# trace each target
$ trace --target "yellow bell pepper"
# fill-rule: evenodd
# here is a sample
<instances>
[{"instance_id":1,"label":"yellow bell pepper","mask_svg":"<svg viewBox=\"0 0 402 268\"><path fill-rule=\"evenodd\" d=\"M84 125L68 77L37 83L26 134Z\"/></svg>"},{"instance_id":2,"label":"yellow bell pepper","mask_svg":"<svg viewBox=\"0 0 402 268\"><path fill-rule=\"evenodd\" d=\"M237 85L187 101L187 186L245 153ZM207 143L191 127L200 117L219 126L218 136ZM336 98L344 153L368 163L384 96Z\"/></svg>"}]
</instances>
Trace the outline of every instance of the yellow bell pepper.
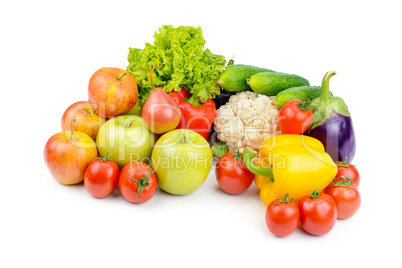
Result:
<instances>
[{"instance_id":1,"label":"yellow bell pepper","mask_svg":"<svg viewBox=\"0 0 402 268\"><path fill-rule=\"evenodd\" d=\"M303 196L304 196L315 190L320 191L325 189L334 178L337 172L337 168L331 157L325 151L323 144L317 139L305 135L283 134L270 137L261 144L259 151L259 157L255 163L250 162L257 154L245 148L243 152L245 162L250 171L256 174L256 183L260 190L261 199L267 207L274 199L283 198L286 194L290 194L297 203Z\"/></svg>"}]
</instances>

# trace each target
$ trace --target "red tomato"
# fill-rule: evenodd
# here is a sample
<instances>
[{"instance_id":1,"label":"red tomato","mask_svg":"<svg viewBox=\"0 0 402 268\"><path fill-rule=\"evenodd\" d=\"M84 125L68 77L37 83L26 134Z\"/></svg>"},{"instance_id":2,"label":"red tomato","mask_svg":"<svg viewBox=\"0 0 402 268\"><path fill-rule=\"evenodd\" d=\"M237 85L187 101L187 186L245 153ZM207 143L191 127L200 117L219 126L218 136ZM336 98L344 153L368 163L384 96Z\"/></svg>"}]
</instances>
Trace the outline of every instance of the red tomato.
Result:
<instances>
[{"instance_id":1,"label":"red tomato","mask_svg":"<svg viewBox=\"0 0 402 268\"><path fill-rule=\"evenodd\" d=\"M346 219L351 217L357 212L360 207L361 203L361 197L358 189L351 179L343 177L334 179L332 184L323 191L329 195L335 200L337 209L337 219Z\"/></svg>"},{"instance_id":2,"label":"red tomato","mask_svg":"<svg viewBox=\"0 0 402 268\"><path fill-rule=\"evenodd\" d=\"M254 179L254 173L250 172L244 163L242 155L237 151L235 152L229 152L222 156L217 162L215 171L218 184L223 191L229 194L239 194L245 191L252 183Z\"/></svg>"},{"instance_id":3,"label":"red tomato","mask_svg":"<svg viewBox=\"0 0 402 268\"><path fill-rule=\"evenodd\" d=\"M338 173L336 174L336 178L343 176L346 178L350 178L357 187L360 185L360 176L358 171L355 166L348 162L346 157L345 161L341 162L341 161L336 162L336 164L338 167Z\"/></svg>"},{"instance_id":4,"label":"red tomato","mask_svg":"<svg viewBox=\"0 0 402 268\"><path fill-rule=\"evenodd\" d=\"M116 187L118 182L119 174L119 169L116 163L111 160L111 158L107 155L96 159L91 162L87 168L85 172L84 179L84 185L86 189L89 193L95 197L99 198L103 198L111 194Z\"/></svg>"},{"instance_id":5,"label":"red tomato","mask_svg":"<svg viewBox=\"0 0 402 268\"><path fill-rule=\"evenodd\" d=\"M323 235L331 231L334 226L336 222L337 216L336 204L333 198L327 194L318 192L315 189L312 195L308 195L301 198L299 202L300 216L300 221L301 225L306 232L312 235L317 235L315 236Z\"/></svg>"},{"instance_id":6,"label":"red tomato","mask_svg":"<svg viewBox=\"0 0 402 268\"><path fill-rule=\"evenodd\" d=\"M273 201L269 204L267 208L265 217L267 226L270 232L275 235L281 237L286 236L294 232L297 228L299 224L300 213L298 206L287 193L283 199L277 199Z\"/></svg>"},{"instance_id":7,"label":"red tomato","mask_svg":"<svg viewBox=\"0 0 402 268\"><path fill-rule=\"evenodd\" d=\"M133 203L142 203L151 199L154 195L156 191L157 187L157 178L154 172L149 165L141 162L130 162L124 166L120 174L119 181L119 189L123 197L127 200Z\"/></svg>"},{"instance_id":8,"label":"red tomato","mask_svg":"<svg viewBox=\"0 0 402 268\"><path fill-rule=\"evenodd\" d=\"M278 114L278 125L283 134L301 134L305 132L309 127L312 122L313 116L312 110L311 110L306 102L301 100L296 99L288 102L281 108Z\"/></svg>"}]
</instances>

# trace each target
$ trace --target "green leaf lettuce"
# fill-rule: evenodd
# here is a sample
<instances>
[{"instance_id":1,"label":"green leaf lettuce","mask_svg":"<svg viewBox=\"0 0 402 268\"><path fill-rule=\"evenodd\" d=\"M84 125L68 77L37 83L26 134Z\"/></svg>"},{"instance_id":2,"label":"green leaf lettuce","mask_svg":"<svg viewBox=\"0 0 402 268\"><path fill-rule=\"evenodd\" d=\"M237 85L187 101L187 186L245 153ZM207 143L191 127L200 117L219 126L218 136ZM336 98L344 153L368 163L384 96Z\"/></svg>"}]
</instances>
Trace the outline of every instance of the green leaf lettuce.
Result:
<instances>
[{"instance_id":1,"label":"green leaf lettuce","mask_svg":"<svg viewBox=\"0 0 402 268\"><path fill-rule=\"evenodd\" d=\"M129 48L128 60L129 64L127 70L137 81L139 88L139 98L144 104L152 89L149 78L153 65L157 66L152 75L152 81L155 87L163 88L167 93L173 91L180 91L182 87L186 88L193 96L193 102L195 98L199 101L204 102L215 97L220 91L219 86L214 83L219 78L219 74L224 70L225 60L224 56L214 54L208 49L204 50L205 40L200 27L182 26L175 28L170 25L164 25L154 35L154 45L146 43L144 49L133 48Z\"/></svg>"}]
</instances>

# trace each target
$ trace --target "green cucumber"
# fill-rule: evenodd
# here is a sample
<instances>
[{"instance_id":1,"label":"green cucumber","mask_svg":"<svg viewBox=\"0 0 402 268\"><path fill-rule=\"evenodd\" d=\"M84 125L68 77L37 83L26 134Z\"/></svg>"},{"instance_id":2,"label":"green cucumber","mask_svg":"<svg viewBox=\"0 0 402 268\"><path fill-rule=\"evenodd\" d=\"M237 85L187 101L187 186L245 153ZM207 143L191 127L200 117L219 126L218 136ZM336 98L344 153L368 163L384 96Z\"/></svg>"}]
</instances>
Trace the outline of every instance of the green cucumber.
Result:
<instances>
[{"instance_id":1,"label":"green cucumber","mask_svg":"<svg viewBox=\"0 0 402 268\"><path fill-rule=\"evenodd\" d=\"M321 86L302 86L298 87L294 87L286 89L280 92L276 95L275 102L277 103L277 107L280 108L286 103L291 100L296 99L307 101L317 98L321 93Z\"/></svg>"},{"instance_id":2,"label":"green cucumber","mask_svg":"<svg viewBox=\"0 0 402 268\"><path fill-rule=\"evenodd\" d=\"M293 74L282 73L276 72L260 72L250 77L247 81L253 91L260 94L271 96L275 96L280 92L286 89L294 87L303 86L308 86L310 85L308 80L300 76Z\"/></svg>"},{"instance_id":3,"label":"green cucumber","mask_svg":"<svg viewBox=\"0 0 402 268\"><path fill-rule=\"evenodd\" d=\"M274 72L272 70L249 65L237 64L227 65L225 70L221 73L217 82L224 90L231 92L243 91L247 90L251 90L251 88L247 83L247 79L257 73L262 72Z\"/></svg>"}]
</instances>

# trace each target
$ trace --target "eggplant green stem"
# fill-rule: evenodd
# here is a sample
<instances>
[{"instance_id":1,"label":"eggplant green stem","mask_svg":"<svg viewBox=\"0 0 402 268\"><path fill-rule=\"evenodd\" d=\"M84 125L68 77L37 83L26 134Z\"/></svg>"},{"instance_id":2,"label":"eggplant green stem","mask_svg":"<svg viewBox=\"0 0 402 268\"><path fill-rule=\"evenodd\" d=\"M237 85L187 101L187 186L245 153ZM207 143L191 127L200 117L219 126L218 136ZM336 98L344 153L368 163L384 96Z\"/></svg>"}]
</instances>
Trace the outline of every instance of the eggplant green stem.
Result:
<instances>
[{"instance_id":1,"label":"eggplant green stem","mask_svg":"<svg viewBox=\"0 0 402 268\"><path fill-rule=\"evenodd\" d=\"M320 96L323 101L328 100L332 97L329 88L329 84L330 78L336 74L336 71L333 70L326 73L322 81L321 91L321 95Z\"/></svg>"},{"instance_id":2,"label":"eggplant green stem","mask_svg":"<svg viewBox=\"0 0 402 268\"><path fill-rule=\"evenodd\" d=\"M252 163L251 159L253 159L256 155L256 153L255 153L250 150L246 148L243 151L243 156L244 162L247 167L252 173L262 176L269 177L273 182L274 178L273 173L272 166L266 167L258 166L253 163Z\"/></svg>"}]
</instances>

